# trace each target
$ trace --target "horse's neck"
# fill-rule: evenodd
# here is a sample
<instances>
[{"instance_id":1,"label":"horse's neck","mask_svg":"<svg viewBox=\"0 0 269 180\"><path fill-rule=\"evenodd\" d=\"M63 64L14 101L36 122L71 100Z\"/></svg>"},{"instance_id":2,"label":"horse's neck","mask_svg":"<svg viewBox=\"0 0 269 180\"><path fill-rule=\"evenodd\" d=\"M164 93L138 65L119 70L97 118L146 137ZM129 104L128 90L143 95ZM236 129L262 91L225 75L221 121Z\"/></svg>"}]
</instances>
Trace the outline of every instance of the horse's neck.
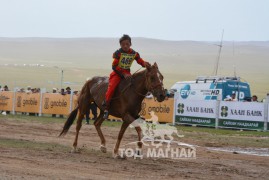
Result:
<instances>
[{"instance_id":1,"label":"horse's neck","mask_svg":"<svg viewBox=\"0 0 269 180\"><path fill-rule=\"evenodd\" d=\"M136 91L138 93L142 95L146 95L146 94L148 90L147 91L146 75L146 70L145 70L143 71L142 71L134 75L132 85L135 87L133 87Z\"/></svg>"}]
</instances>

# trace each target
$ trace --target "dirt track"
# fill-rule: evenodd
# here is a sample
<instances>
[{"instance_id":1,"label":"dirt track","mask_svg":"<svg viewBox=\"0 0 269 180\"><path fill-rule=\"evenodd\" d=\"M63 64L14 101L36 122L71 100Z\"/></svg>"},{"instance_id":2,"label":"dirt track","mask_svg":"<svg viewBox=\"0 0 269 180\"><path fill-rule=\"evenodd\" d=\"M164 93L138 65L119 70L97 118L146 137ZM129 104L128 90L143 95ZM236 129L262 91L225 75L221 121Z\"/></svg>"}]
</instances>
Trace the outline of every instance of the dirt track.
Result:
<instances>
[{"instance_id":1,"label":"dirt track","mask_svg":"<svg viewBox=\"0 0 269 180\"><path fill-rule=\"evenodd\" d=\"M104 154L99 151L100 140L93 126L82 126L79 142L80 153L70 153L71 147L74 137L74 125L66 136L62 138L57 137L63 124L57 123L50 123L46 124L42 123L26 121L7 120L1 116L0 123L0 179L217 179L252 179L256 178L263 179L268 179L269 173L269 158L248 155L209 151L203 147L203 142L197 149L197 159L191 160L151 159L136 160L131 158L125 160L115 159L112 157L111 152L115 144L119 127L102 127L104 133L107 141L108 153ZM137 140L135 129L128 129L123 139L123 144ZM197 140L192 142L188 139L188 143L196 143Z\"/></svg>"}]
</instances>

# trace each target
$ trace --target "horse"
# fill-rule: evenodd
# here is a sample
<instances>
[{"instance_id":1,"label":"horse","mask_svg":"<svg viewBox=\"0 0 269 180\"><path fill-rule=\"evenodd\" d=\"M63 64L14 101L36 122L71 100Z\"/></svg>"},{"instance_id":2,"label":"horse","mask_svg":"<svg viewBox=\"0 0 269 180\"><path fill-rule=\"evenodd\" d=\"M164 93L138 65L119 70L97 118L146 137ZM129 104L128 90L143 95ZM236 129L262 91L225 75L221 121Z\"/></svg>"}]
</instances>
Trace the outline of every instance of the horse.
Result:
<instances>
[{"instance_id":1,"label":"horse","mask_svg":"<svg viewBox=\"0 0 269 180\"><path fill-rule=\"evenodd\" d=\"M139 114L141 110L142 102L148 92L151 92L156 100L160 102L164 101L165 97L165 90L163 86L163 81L164 77L159 70L157 63L156 62L152 65L146 67L146 69L133 74L131 78L122 80L116 89L110 105L109 114L116 117L121 118L123 122L121 126L116 144L114 148L114 158L122 158L119 154L119 149L120 143L127 127L138 118L140 117ZM82 125L82 120L91 102L93 102L97 105L100 110L100 113L98 117L94 122L94 125L101 140L100 150L105 153L107 151L106 146L106 141L103 134L101 130L101 126L104 120L103 116L105 108L102 105L108 85L108 77L95 76L87 81L82 88L81 92L78 98L78 103L74 110L70 114L65 123L62 131L59 136L65 135L76 118L77 114L78 114L76 129L76 134L75 139L73 145L73 152L76 152L77 150L78 137L80 129ZM137 144L139 149L143 148L141 140L142 132L141 128L139 126L135 128L138 135L138 142Z\"/></svg>"}]
</instances>

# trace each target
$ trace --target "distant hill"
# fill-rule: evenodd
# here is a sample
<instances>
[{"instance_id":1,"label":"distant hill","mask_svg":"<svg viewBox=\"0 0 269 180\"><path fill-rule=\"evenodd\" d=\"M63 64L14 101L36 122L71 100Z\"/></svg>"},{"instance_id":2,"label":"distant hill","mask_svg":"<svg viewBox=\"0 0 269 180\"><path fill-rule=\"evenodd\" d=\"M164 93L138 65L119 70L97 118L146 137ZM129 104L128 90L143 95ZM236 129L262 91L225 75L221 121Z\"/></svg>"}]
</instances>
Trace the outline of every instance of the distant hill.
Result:
<instances>
[{"instance_id":1,"label":"distant hill","mask_svg":"<svg viewBox=\"0 0 269 180\"><path fill-rule=\"evenodd\" d=\"M70 81L75 79L79 82L83 83L88 74L91 76L95 73L99 74L108 75L111 69L112 53L119 48L118 38L72 38L68 39L54 38L0 38L0 68L2 69L0 73L0 82L6 82L7 76L6 68L3 67L4 64L42 64L48 67L58 66L65 69L77 69L72 74L65 73L65 80ZM165 77L165 83L168 88L176 81L181 80L193 80L196 76L203 75L212 75L216 60L218 51L218 42L179 41L170 41L142 38L133 38L133 44L132 48L139 52L144 59L151 62L157 62L161 71ZM234 75L234 65L238 75L250 82L254 93L265 95L269 90L269 41L261 42L252 41L248 42L224 42L221 54L219 75ZM132 69L133 72L140 68L136 64ZM13 69L19 76L22 71L15 71L13 67ZM24 79L28 79L26 72ZM56 72L55 76L59 76Z\"/></svg>"}]
</instances>

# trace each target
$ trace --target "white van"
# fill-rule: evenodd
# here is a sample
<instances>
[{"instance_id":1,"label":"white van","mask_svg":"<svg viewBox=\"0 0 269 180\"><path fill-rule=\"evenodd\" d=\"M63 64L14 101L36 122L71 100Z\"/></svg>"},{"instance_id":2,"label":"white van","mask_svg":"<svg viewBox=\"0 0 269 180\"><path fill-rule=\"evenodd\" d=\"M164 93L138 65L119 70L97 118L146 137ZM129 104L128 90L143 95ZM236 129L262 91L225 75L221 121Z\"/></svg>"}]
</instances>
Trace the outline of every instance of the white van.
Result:
<instances>
[{"instance_id":1,"label":"white van","mask_svg":"<svg viewBox=\"0 0 269 180\"><path fill-rule=\"evenodd\" d=\"M240 81L240 77L230 77L210 76L208 77L204 76L200 76L194 81L184 81L175 83L171 88L171 89L180 93L179 98L185 99L200 100L216 100L218 95L221 95L223 101L227 96L231 96L234 92L236 94L236 98L240 101L247 97L251 97L251 94L249 84L245 82Z\"/></svg>"}]
</instances>

